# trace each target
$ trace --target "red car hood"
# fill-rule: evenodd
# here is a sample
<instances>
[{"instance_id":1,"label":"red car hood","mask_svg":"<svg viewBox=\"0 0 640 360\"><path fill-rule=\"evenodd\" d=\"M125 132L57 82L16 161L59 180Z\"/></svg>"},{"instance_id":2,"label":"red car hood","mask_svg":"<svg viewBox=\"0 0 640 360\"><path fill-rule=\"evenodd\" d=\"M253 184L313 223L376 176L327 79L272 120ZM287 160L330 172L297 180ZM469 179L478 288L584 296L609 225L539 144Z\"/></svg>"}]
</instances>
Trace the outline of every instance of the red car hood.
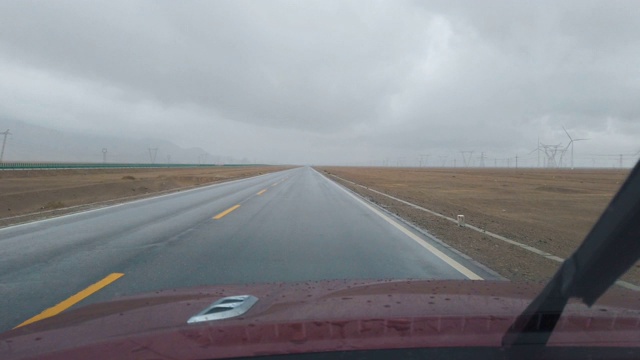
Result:
<instances>
[{"instance_id":1,"label":"red car hood","mask_svg":"<svg viewBox=\"0 0 640 360\"><path fill-rule=\"evenodd\" d=\"M52 359L85 358L98 359L157 358L217 358L274 354L334 351L341 350L477 346L499 348L503 334L543 286L499 281L325 281L316 282L207 287L164 291L86 306L0 335L0 359L25 358ZM638 346L640 318L638 294L618 291L604 298L601 305L589 308L577 303L569 303L548 346ZM188 319L222 297L248 294L257 297L259 301L242 317L187 325Z\"/></svg>"}]
</instances>

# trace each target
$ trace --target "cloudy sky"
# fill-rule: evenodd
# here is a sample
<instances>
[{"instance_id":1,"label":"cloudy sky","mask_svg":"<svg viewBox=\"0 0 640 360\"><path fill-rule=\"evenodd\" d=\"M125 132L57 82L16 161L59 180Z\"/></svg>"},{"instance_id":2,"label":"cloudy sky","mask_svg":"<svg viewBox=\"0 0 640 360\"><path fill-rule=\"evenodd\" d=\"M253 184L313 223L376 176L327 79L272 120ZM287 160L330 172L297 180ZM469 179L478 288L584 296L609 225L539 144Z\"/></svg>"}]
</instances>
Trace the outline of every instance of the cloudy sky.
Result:
<instances>
[{"instance_id":1,"label":"cloudy sky","mask_svg":"<svg viewBox=\"0 0 640 360\"><path fill-rule=\"evenodd\" d=\"M462 161L461 151L473 151L476 158L484 152L488 163L500 158L520 156L522 161L535 161L538 137L543 144L568 144L562 125L576 138L590 138L575 145L576 163L588 165L622 152L629 159L640 150L640 5L635 1L266 1L44 1L0 1L0 119L16 119L57 129L139 138L153 137L170 140L184 147L198 146L212 153L281 163L390 164L415 165L420 154L430 154L430 163Z\"/></svg>"}]
</instances>

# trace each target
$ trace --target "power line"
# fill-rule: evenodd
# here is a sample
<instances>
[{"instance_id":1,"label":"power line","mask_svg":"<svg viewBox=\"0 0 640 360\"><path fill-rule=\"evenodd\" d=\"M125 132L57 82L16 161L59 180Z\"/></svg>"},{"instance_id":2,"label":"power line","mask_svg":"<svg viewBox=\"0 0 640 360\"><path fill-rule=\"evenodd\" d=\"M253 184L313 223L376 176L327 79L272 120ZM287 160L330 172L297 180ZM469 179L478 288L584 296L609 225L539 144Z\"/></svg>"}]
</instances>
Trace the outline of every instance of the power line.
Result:
<instances>
[{"instance_id":1,"label":"power line","mask_svg":"<svg viewBox=\"0 0 640 360\"><path fill-rule=\"evenodd\" d=\"M155 164L157 154L158 150L158 148L148 148L151 164Z\"/></svg>"},{"instance_id":2,"label":"power line","mask_svg":"<svg viewBox=\"0 0 640 360\"><path fill-rule=\"evenodd\" d=\"M440 160L441 158L442 163L442 167L445 167L446 165L447 160L448 156L449 155L439 155Z\"/></svg>"},{"instance_id":3,"label":"power line","mask_svg":"<svg viewBox=\"0 0 640 360\"><path fill-rule=\"evenodd\" d=\"M7 136L11 134L8 128L5 132L1 133L0 134L3 134L4 136L3 140L2 149L0 152L0 162L4 161L3 160L3 156L4 154L7 137Z\"/></svg>"},{"instance_id":4,"label":"power line","mask_svg":"<svg viewBox=\"0 0 640 360\"><path fill-rule=\"evenodd\" d=\"M557 156L559 150L562 154L561 146L560 144L554 145L549 145L543 144L541 143L540 145L546 156L546 167L552 168L559 167L558 161L557 163L556 161L556 156ZM562 156L559 158L562 159Z\"/></svg>"},{"instance_id":5,"label":"power line","mask_svg":"<svg viewBox=\"0 0 640 360\"><path fill-rule=\"evenodd\" d=\"M464 165L465 167L469 167L470 162L473 155L474 151L461 151L463 159Z\"/></svg>"},{"instance_id":6,"label":"power line","mask_svg":"<svg viewBox=\"0 0 640 360\"><path fill-rule=\"evenodd\" d=\"M424 162L425 166L428 166L428 162L430 155L431 154L421 154L420 157L419 163L419 167L422 167L423 165L423 160L426 156L426 161Z\"/></svg>"},{"instance_id":7,"label":"power line","mask_svg":"<svg viewBox=\"0 0 640 360\"><path fill-rule=\"evenodd\" d=\"M486 157L484 152L481 152L481 154L479 158L480 162L479 166L484 168L485 166L485 159L488 157Z\"/></svg>"}]
</instances>

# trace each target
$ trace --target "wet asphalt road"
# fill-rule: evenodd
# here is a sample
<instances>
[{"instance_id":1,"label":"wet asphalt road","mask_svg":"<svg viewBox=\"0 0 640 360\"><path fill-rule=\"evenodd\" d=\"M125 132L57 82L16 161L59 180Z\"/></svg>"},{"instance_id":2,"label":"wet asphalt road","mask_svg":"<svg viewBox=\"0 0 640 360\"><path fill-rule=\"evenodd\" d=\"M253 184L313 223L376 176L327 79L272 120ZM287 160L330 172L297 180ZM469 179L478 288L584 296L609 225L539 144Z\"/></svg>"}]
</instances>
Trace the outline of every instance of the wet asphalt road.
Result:
<instances>
[{"instance_id":1,"label":"wet asphalt road","mask_svg":"<svg viewBox=\"0 0 640 360\"><path fill-rule=\"evenodd\" d=\"M493 279L493 275L394 219L383 211L372 206L309 167L304 167L201 188L32 223L0 229L0 333L5 331L57 304L113 273L124 275L78 303L75 307L128 295L163 289L208 285L336 279Z\"/></svg>"}]
</instances>

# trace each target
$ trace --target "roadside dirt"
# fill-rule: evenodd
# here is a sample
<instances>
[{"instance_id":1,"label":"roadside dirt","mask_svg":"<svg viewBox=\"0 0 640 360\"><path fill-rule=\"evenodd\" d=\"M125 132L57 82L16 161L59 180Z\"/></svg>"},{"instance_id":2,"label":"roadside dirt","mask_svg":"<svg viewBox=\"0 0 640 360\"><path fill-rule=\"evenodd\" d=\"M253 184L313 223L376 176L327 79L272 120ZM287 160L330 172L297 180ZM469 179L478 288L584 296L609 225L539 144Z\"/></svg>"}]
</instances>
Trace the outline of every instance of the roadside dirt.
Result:
<instances>
[{"instance_id":1,"label":"roadside dirt","mask_svg":"<svg viewBox=\"0 0 640 360\"><path fill-rule=\"evenodd\" d=\"M462 213L468 223L563 258L569 257L582 241L628 175L629 171L613 170L466 169L371 168L321 167L320 170L404 200L453 218ZM559 267L558 263L475 231L459 227L453 223L338 179L342 184L392 212L426 230L439 239L459 250L511 280L532 281L547 281ZM622 279L640 286L640 265L636 264Z\"/></svg>"},{"instance_id":2,"label":"roadside dirt","mask_svg":"<svg viewBox=\"0 0 640 360\"><path fill-rule=\"evenodd\" d=\"M4 226L58 215L78 211L97 206L101 206L123 202L163 193L258 175L288 168L280 166L240 166L234 167L175 169L108 169L0 171L0 226Z\"/></svg>"}]
</instances>

